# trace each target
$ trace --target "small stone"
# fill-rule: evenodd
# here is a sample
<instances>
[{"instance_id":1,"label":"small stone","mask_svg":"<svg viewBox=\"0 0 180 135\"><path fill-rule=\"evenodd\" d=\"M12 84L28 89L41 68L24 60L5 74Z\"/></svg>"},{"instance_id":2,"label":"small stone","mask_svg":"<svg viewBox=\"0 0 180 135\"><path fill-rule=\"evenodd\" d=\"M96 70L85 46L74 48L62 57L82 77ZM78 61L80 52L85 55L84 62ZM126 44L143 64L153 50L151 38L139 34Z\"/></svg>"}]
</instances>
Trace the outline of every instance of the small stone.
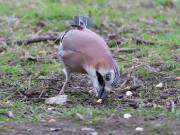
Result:
<instances>
[{"instance_id":1,"label":"small stone","mask_svg":"<svg viewBox=\"0 0 180 135\"><path fill-rule=\"evenodd\" d=\"M11 104L11 101L9 100L6 101L7 104Z\"/></svg>"},{"instance_id":2,"label":"small stone","mask_svg":"<svg viewBox=\"0 0 180 135\"><path fill-rule=\"evenodd\" d=\"M54 107L50 107L49 106L48 111L54 111L55 110Z\"/></svg>"},{"instance_id":3,"label":"small stone","mask_svg":"<svg viewBox=\"0 0 180 135\"><path fill-rule=\"evenodd\" d=\"M83 127L82 126L81 131L95 131L95 129L90 127Z\"/></svg>"},{"instance_id":4,"label":"small stone","mask_svg":"<svg viewBox=\"0 0 180 135\"><path fill-rule=\"evenodd\" d=\"M56 131L56 132L60 130L59 128L50 128L51 133L52 132Z\"/></svg>"},{"instance_id":5,"label":"small stone","mask_svg":"<svg viewBox=\"0 0 180 135\"><path fill-rule=\"evenodd\" d=\"M123 89L125 90L129 90L130 88L130 86L128 86Z\"/></svg>"},{"instance_id":6,"label":"small stone","mask_svg":"<svg viewBox=\"0 0 180 135\"><path fill-rule=\"evenodd\" d=\"M126 113L126 115L125 113L123 117L126 119L128 119L132 117L132 115L128 113Z\"/></svg>"},{"instance_id":7,"label":"small stone","mask_svg":"<svg viewBox=\"0 0 180 135\"><path fill-rule=\"evenodd\" d=\"M136 127L136 129L134 130L139 131L143 131L145 130L141 127Z\"/></svg>"},{"instance_id":8,"label":"small stone","mask_svg":"<svg viewBox=\"0 0 180 135\"><path fill-rule=\"evenodd\" d=\"M98 132L94 131L95 132L89 132L88 135L98 135Z\"/></svg>"},{"instance_id":9,"label":"small stone","mask_svg":"<svg viewBox=\"0 0 180 135\"><path fill-rule=\"evenodd\" d=\"M27 129L25 130L29 132L33 131L29 128Z\"/></svg>"},{"instance_id":10,"label":"small stone","mask_svg":"<svg viewBox=\"0 0 180 135\"><path fill-rule=\"evenodd\" d=\"M97 102L97 103L101 104L102 103L102 99L98 99Z\"/></svg>"},{"instance_id":11,"label":"small stone","mask_svg":"<svg viewBox=\"0 0 180 135\"><path fill-rule=\"evenodd\" d=\"M156 88L162 88L163 87L163 83L160 83L156 85Z\"/></svg>"},{"instance_id":12,"label":"small stone","mask_svg":"<svg viewBox=\"0 0 180 135\"><path fill-rule=\"evenodd\" d=\"M91 90L89 90L88 93L91 94L94 92Z\"/></svg>"},{"instance_id":13,"label":"small stone","mask_svg":"<svg viewBox=\"0 0 180 135\"><path fill-rule=\"evenodd\" d=\"M46 120L45 119L41 119L40 122L46 122Z\"/></svg>"},{"instance_id":14,"label":"small stone","mask_svg":"<svg viewBox=\"0 0 180 135\"><path fill-rule=\"evenodd\" d=\"M52 97L45 100L45 103L48 104L55 104L62 105L67 102L67 95L57 95L59 96Z\"/></svg>"},{"instance_id":15,"label":"small stone","mask_svg":"<svg viewBox=\"0 0 180 135\"><path fill-rule=\"evenodd\" d=\"M174 79L179 80L180 80L180 77L179 76Z\"/></svg>"},{"instance_id":16,"label":"small stone","mask_svg":"<svg viewBox=\"0 0 180 135\"><path fill-rule=\"evenodd\" d=\"M48 123L55 123L56 121L56 119L52 118L48 120Z\"/></svg>"},{"instance_id":17,"label":"small stone","mask_svg":"<svg viewBox=\"0 0 180 135\"><path fill-rule=\"evenodd\" d=\"M127 91L126 94L126 96L131 96L133 93L131 91Z\"/></svg>"},{"instance_id":18,"label":"small stone","mask_svg":"<svg viewBox=\"0 0 180 135\"><path fill-rule=\"evenodd\" d=\"M37 53L41 56L44 56L48 53L44 50L41 50Z\"/></svg>"},{"instance_id":19,"label":"small stone","mask_svg":"<svg viewBox=\"0 0 180 135\"><path fill-rule=\"evenodd\" d=\"M15 118L15 117L12 111L8 111L7 114L9 118Z\"/></svg>"}]
</instances>

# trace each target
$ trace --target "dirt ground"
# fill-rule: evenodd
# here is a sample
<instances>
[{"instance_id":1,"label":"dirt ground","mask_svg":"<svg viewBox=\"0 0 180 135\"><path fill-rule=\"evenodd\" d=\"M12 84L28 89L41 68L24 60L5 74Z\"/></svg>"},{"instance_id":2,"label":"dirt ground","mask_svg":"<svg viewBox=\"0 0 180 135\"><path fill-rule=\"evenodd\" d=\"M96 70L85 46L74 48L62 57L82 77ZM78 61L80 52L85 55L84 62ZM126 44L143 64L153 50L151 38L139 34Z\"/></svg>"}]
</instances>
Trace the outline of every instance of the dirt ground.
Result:
<instances>
[{"instance_id":1,"label":"dirt ground","mask_svg":"<svg viewBox=\"0 0 180 135\"><path fill-rule=\"evenodd\" d=\"M78 121L72 120L55 118L56 122L48 122L48 120L38 123L25 123L20 124L12 123L7 123L3 125L3 129L5 129L0 135L65 135L153 135L157 134L164 135L172 135L170 134L179 135L180 133L180 121L168 121L167 119L159 117L133 117L129 119L125 119L121 117L111 115L113 116L108 118L96 124L86 124L82 121ZM79 105L88 106L92 106L98 108L117 109L121 113L121 109L130 108L137 109L143 105L143 107L152 107L157 104L165 107L171 110L172 106L168 103L170 103L169 96L173 100L176 106L179 106L180 102L179 97L180 92L178 88L173 88L174 81L169 81L163 78L161 78L168 87L164 88L159 91L159 95L153 96L155 90L151 89L151 84L155 84L158 83L154 80L146 81L139 77L137 80L136 85L140 85L139 87L135 87L133 83L133 78L131 75L130 77L126 74L122 74L121 83L127 81L123 89L118 88L115 92L110 93L108 100L101 105L94 104L98 100L87 92L92 89L92 85L87 76L85 75L81 75L73 74L65 92L69 97L67 103L63 106L70 109ZM22 94L16 93L15 96L17 99L27 103L44 103L44 99L57 95L58 91L62 86L64 79L64 74L54 74L48 76L49 79L35 80L38 82L32 86L29 90L21 93ZM133 95L132 97L126 97L126 91L128 90L132 91ZM144 131L136 131L136 127L142 127ZM127 86L132 86L128 89ZM142 91L144 91L142 98ZM145 89L146 86L149 89Z\"/></svg>"},{"instance_id":2,"label":"dirt ground","mask_svg":"<svg viewBox=\"0 0 180 135\"><path fill-rule=\"evenodd\" d=\"M146 130L142 131L138 131L134 130L138 127L142 127L143 129L145 124L153 124L158 127L159 126L163 125L164 121L160 119L156 118L151 118L147 119L147 118L136 120L138 119L132 119L134 118L128 120L120 118L112 118L112 119L104 121L94 126L83 125L81 122L76 121L59 119L58 121L51 123L46 122L42 122L37 124L28 123L24 124L13 124L3 125L8 129L7 132L1 132L1 135L61 135L111 135L149 135L153 134L153 133ZM172 122L172 121L168 123L168 128L171 128L171 132L169 133L165 130L160 132L159 134L157 130L157 134L163 135L172 133L176 135L180 135L180 121L174 122Z\"/></svg>"},{"instance_id":3,"label":"dirt ground","mask_svg":"<svg viewBox=\"0 0 180 135\"><path fill-rule=\"evenodd\" d=\"M156 105L161 105L168 109L172 109L171 101L177 106L175 107L180 107L180 100L178 95L180 94L180 89L173 86L178 82L171 78L166 80L166 76L160 76L156 75L161 79L157 80L144 80L144 78L139 77L137 78L131 74L131 75L126 73L121 75L121 80L118 87L108 95L108 100L104 101L104 103L100 105L96 104L97 99L87 91L93 90L92 84L90 80L87 75L77 74L72 74L71 78L66 88L65 92L69 97L67 103L63 105L66 107L74 107L78 105L92 105L96 107L115 108L124 108L131 107L135 109L142 107L152 107ZM38 82L32 86L28 91L23 91L20 95L18 91L16 97L16 98L27 103L44 103L45 99L54 96L58 94L61 88L64 81L64 75L59 73L54 73L51 75L49 75L48 79L44 79L34 80ZM157 92L154 85L157 84L159 80L164 83L165 87L161 88ZM131 97L127 97L126 94L127 91L131 91L133 93ZM125 86L119 86L123 84Z\"/></svg>"},{"instance_id":4,"label":"dirt ground","mask_svg":"<svg viewBox=\"0 0 180 135\"><path fill-rule=\"evenodd\" d=\"M120 135L149 135L154 134L169 135L173 134L178 135L180 134L180 121L169 121L166 119L159 117L149 117L151 116L143 117L133 117L129 119L125 119L121 117L115 116L112 113L112 116L99 122L96 124L86 124L80 120L79 121L64 119L54 118L52 119L56 121L49 122L49 119L43 121L39 123L27 123L23 124L11 123L3 125L3 129L7 129L5 131L0 133L2 135L61 135ZM64 106L68 108L77 106L78 104L87 105L92 105L98 108L115 108L121 110L121 108L131 107L134 108L139 108L140 103L138 99L140 96L139 94L140 88L133 91L133 97L130 99L125 97L125 92L121 91L122 92L111 93L109 96L109 100L105 102L101 105L95 105L94 103L96 100L92 95L88 94L88 90L92 89L91 83L88 80L87 76L81 75L73 75L69 84L66 90L67 95L75 96L76 101L72 101L70 98ZM46 88L52 85L54 90L48 91L42 93L42 98L38 98L41 91L34 93L34 91L28 91L28 93L23 93L26 98L20 97L18 98L27 102L44 102L44 98L46 98L48 92L48 96L54 95L58 92L55 88L61 87L63 80L63 75L60 75L59 80L54 79L50 80L43 80L39 81L46 84ZM144 98L143 101L147 106L151 106L150 104L152 103L150 98ZM160 96L158 99L157 97L152 99L163 105L165 100L162 101ZM178 90L172 90L172 92L169 92L169 97L174 92L176 92L172 95L180 94ZM136 131L136 127L142 127L144 131ZM117 101L121 101L121 105L117 106ZM126 79L125 74L122 78L122 82ZM148 129L148 125L155 126ZM79 95L81 98L78 100ZM80 79L81 77L81 81L77 81ZM52 78L57 77L56 75ZM162 94L164 93L162 90Z\"/></svg>"}]
</instances>

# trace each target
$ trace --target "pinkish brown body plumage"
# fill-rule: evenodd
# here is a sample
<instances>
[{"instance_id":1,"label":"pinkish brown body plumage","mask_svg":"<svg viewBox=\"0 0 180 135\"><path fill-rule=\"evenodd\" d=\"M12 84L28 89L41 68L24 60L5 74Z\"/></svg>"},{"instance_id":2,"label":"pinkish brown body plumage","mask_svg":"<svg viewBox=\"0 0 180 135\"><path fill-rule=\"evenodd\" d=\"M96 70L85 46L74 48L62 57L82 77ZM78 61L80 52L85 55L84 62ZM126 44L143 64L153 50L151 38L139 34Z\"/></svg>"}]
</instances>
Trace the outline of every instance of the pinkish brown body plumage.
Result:
<instances>
[{"instance_id":1,"label":"pinkish brown body plumage","mask_svg":"<svg viewBox=\"0 0 180 135\"><path fill-rule=\"evenodd\" d=\"M65 33L59 47L59 53L64 65L64 71L66 78L66 80L59 94L63 94L65 86L70 77L70 73L74 72L81 73L87 73L92 81L94 89L94 93L101 98L106 91L110 90L112 86L114 86L118 81L120 76L118 66L114 59L113 58L109 49L104 39L97 34L90 30L86 28L82 29L72 29Z\"/></svg>"}]
</instances>

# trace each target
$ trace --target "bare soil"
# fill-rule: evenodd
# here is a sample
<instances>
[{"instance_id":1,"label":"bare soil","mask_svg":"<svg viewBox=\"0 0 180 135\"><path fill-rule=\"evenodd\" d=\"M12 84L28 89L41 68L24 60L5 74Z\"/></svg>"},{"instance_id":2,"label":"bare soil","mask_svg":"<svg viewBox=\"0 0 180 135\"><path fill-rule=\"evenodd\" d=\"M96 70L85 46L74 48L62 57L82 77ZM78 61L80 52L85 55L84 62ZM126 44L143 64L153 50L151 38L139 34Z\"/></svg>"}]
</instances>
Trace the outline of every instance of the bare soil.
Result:
<instances>
[{"instance_id":1,"label":"bare soil","mask_svg":"<svg viewBox=\"0 0 180 135\"><path fill-rule=\"evenodd\" d=\"M59 119L58 121L51 123L45 122L37 123L13 124L3 125L9 130L2 132L1 131L1 135L61 135L112 135L149 135L156 134L152 132L146 129L147 128L144 129L144 125L151 124L158 127L159 126L161 126L165 129L159 133L157 133L161 135L172 134L180 135L180 121L169 122L167 120L166 123L168 123L168 128L171 128L170 133L166 132L165 127L162 125L166 122L157 118L154 119L152 118L147 119L147 118L138 119L134 118L127 120L128 119L118 118L112 118L112 119L104 121L96 125L83 125L83 123L79 121L80 122L69 120ZM145 131L135 131L136 127L142 127Z\"/></svg>"},{"instance_id":2,"label":"bare soil","mask_svg":"<svg viewBox=\"0 0 180 135\"><path fill-rule=\"evenodd\" d=\"M146 117L138 118L134 117L129 119L125 119L121 117L111 115L113 116L109 118L104 120L97 124L85 124L81 121L77 121L64 119L58 119L54 122L49 123L48 120L38 123L28 123L18 124L14 123L6 124L4 126L6 130L0 133L2 135L64 135L117 135L144 135L159 134L164 135L169 134L173 134L180 135L180 121L169 121L165 119L157 117ZM124 89L120 91L117 90L115 93L111 93L108 100L101 105L95 104L96 98L89 94L88 90L92 89L92 84L88 80L87 76L83 75L73 75L66 89L66 94L70 96L74 96L73 100L69 99L67 103L64 106L68 108L76 106L80 104L85 105L90 105L94 106L98 108L115 108L119 110L128 107L139 108L141 100L147 106L152 106L156 103L166 106L166 97L173 97L175 104L178 105L179 103L178 96L180 90L171 88L161 90L160 95L164 96L164 98L160 96L149 96L148 94L143 98L139 95L143 88L132 89L133 95L131 98L127 98L125 92L128 90ZM26 91L29 93L17 94L17 98L18 98L27 102L44 102L45 98L53 96L57 94L62 85L64 78L62 74L59 74L48 77L51 79L39 80L38 86L41 82L43 87L44 88L37 87L37 86L31 88L32 90ZM148 130L146 125L162 126L161 132ZM142 127L145 131L135 131L136 127ZM122 81L127 80L126 75L122 75ZM125 85L131 85L132 79ZM169 129L168 132L165 131L167 124ZM46 88L46 91L42 92L41 89L43 89ZM35 90L36 87L39 90ZM119 101L122 104L118 104Z\"/></svg>"},{"instance_id":3,"label":"bare soil","mask_svg":"<svg viewBox=\"0 0 180 135\"><path fill-rule=\"evenodd\" d=\"M120 109L130 107L136 109L143 105L143 107L152 107L155 105L160 105L168 109L172 109L172 102L176 107L180 107L180 99L179 97L180 93L180 89L174 86L179 82L171 78L166 79L166 76L162 76L156 75L161 79L155 80L144 80L144 78L131 75L127 74L123 74L121 77L121 82L118 84L122 85L125 81L126 83L121 89L120 86L110 93L109 94L109 98L103 104L99 105L96 104L97 99L87 91L94 89L93 88L89 78L85 75L77 74L73 74L66 88L65 93L70 97L74 96L73 100L69 97L67 103L63 106L69 107L73 107L79 105L92 105L96 107L100 107L113 108ZM52 97L58 94L61 88L64 81L64 74L55 73L51 75L50 74L48 79L35 79L36 83L32 86L26 91L17 91L15 98L27 103L30 102L36 103L39 102L43 103L46 98ZM163 82L164 87L160 88L154 88L159 82ZM133 95L131 97L127 97L126 94L127 91L132 91Z\"/></svg>"}]
</instances>

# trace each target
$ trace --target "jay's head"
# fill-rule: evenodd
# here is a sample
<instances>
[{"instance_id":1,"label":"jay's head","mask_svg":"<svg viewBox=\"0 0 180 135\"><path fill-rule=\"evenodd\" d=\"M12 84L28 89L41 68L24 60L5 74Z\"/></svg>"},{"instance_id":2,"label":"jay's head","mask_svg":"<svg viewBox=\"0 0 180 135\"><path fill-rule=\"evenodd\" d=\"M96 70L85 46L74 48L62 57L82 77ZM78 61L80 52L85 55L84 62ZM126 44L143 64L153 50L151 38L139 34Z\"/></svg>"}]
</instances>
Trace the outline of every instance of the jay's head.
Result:
<instances>
[{"instance_id":1,"label":"jay's head","mask_svg":"<svg viewBox=\"0 0 180 135\"><path fill-rule=\"evenodd\" d=\"M120 79L120 75L118 67L117 66L115 67L111 70L110 71L102 72L101 73L98 71L96 71L97 78L99 86L98 94L98 98L102 99L106 99L108 95L108 92L112 90L112 89L116 87Z\"/></svg>"}]
</instances>

